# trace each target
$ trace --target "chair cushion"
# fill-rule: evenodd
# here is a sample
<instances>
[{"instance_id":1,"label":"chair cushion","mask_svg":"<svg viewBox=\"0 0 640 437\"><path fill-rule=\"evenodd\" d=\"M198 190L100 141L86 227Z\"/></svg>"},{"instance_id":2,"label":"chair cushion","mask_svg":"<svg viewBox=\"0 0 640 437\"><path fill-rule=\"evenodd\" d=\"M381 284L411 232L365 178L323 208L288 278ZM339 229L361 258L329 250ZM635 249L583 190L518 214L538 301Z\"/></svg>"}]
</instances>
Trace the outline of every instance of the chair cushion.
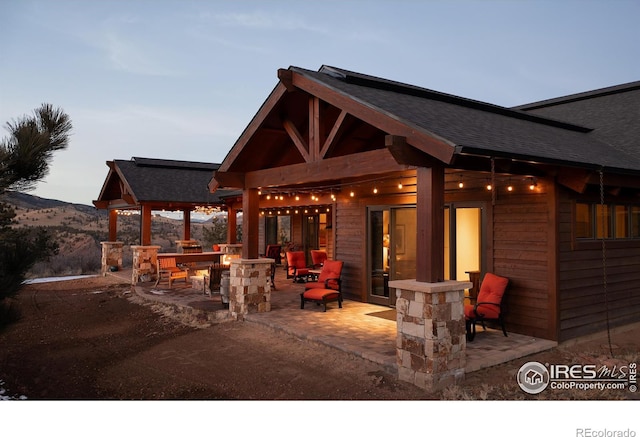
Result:
<instances>
[{"instance_id":1,"label":"chair cushion","mask_svg":"<svg viewBox=\"0 0 640 437\"><path fill-rule=\"evenodd\" d=\"M291 251L287 253L287 260L289 267L302 268L308 267L306 265L306 257L304 251Z\"/></svg>"},{"instance_id":2,"label":"chair cushion","mask_svg":"<svg viewBox=\"0 0 640 437\"><path fill-rule=\"evenodd\" d=\"M486 273L483 279L477 299L478 306L477 313L487 319L496 318L500 315L500 305L505 291L509 282L508 278L506 278L490 273ZM475 318L476 316L473 310L474 306L469 304L464 307L465 317L468 318ZM497 305L482 305L481 302L489 302Z\"/></svg>"},{"instance_id":3,"label":"chair cushion","mask_svg":"<svg viewBox=\"0 0 640 437\"><path fill-rule=\"evenodd\" d=\"M304 288L325 288L325 281L328 279L334 279L339 278L342 273L342 266L344 265L344 261L326 260L318 276L318 282L309 282ZM329 281L329 287L338 290L338 281Z\"/></svg>"},{"instance_id":4,"label":"chair cushion","mask_svg":"<svg viewBox=\"0 0 640 437\"><path fill-rule=\"evenodd\" d=\"M499 317L500 312L500 308L496 306L492 305L482 305L482 304L478 306L477 313L482 317L488 319L495 319ZM464 310L465 318L469 319L473 319L477 317L474 311L474 305L466 304Z\"/></svg>"},{"instance_id":5,"label":"chair cushion","mask_svg":"<svg viewBox=\"0 0 640 437\"><path fill-rule=\"evenodd\" d=\"M338 298L339 294L337 291L329 289L316 288L314 289L307 290L303 293L303 297L306 299L322 301L324 299Z\"/></svg>"},{"instance_id":6,"label":"chair cushion","mask_svg":"<svg viewBox=\"0 0 640 437\"><path fill-rule=\"evenodd\" d=\"M477 302L488 302L500 305L503 296L509 281L508 279L491 273L486 273L483 279L477 299Z\"/></svg>"}]
</instances>

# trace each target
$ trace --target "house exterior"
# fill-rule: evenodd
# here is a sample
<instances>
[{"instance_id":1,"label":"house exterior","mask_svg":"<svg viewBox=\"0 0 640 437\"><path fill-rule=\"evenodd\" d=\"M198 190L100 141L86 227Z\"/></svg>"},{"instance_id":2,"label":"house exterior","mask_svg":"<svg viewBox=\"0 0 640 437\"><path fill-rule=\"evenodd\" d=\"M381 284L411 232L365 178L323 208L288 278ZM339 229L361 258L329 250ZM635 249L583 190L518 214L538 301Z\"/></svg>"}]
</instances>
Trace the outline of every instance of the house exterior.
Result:
<instances>
[{"instance_id":1,"label":"house exterior","mask_svg":"<svg viewBox=\"0 0 640 437\"><path fill-rule=\"evenodd\" d=\"M508 331L560 341L640 320L640 135L640 82L515 108L506 108L324 65L317 72L292 66L278 71L279 81L210 180L209 190L242 189L243 233L243 258L257 258L268 244L289 241L307 250L324 247L332 258L344 261L343 290L347 298L394 307L395 293L388 283L409 278L428 284L451 280L479 282L486 271L510 278L510 286L506 295L506 323Z\"/></svg>"}]
</instances>

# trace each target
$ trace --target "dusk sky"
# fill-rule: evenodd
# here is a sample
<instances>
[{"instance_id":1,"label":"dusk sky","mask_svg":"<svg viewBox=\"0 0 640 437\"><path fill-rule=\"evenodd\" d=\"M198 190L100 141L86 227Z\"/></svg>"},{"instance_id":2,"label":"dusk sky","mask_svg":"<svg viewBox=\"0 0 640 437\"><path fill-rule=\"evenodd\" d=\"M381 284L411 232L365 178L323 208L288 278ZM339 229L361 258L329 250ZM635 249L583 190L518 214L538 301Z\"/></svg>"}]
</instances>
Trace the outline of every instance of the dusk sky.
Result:
<instances>
[{"instance_id":1,"label":"dusk sky","mask_svg":"<svg viewBox=\"0 0 640 437\"><path fill-rule=\"evenodd\" d=\"M61 108L71 117L74 127L69 149L55 153L49 176L30 194L89 205L98 196L108 171L105 161L141 157L211 162L221 162L277 82L277 70L292 65L313 70L329 65L500 105L511 106L640 80L640 1L600 1L314 1L124 1L0 0L0 123L28 114L45 102Z\"/></svg>"}]
</instances>

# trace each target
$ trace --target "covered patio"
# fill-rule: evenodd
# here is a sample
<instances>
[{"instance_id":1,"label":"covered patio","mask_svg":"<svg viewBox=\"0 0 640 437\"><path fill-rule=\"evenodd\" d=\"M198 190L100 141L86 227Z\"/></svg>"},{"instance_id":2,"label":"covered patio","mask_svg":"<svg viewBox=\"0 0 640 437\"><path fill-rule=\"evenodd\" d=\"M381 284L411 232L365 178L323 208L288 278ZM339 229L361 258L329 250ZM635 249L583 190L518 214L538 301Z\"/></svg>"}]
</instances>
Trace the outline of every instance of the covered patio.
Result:
<instances>
[{"instance_id":1,"label":"covered patio","mask_svg":"<svg viewBox=\"0 0 640 437\"><path fill-rule=\"evenodd\" d=\"M277 290L271 293L271 311L245 315L245 322L259 324L271 329L286 333L296 338L325 345L380 365L390 374L397 374L396 350L397 326L394 311L380 306L347 299L340 310L335 303L324 313L320 307L309 305L301 311L299 294L305 286L286 278L285 270L278 267L275 278ZM505 338L499 330L489 329L485 332L480 330L475 341L467 344L465 373L469 373L529 355L558 346L556 342L513 333ZM228 310L223 307L219 295L206 295L199 289L192 288L191 284L175 283L171 289L164 283L155 288L152 283L140 283L134 287L137 295L148 301L175 307L177 313L190 314L191 320L209 321L205 323L217 323L229 321ZM128 280L127 271L112 273Z\"/></svg>"}]
</instances>

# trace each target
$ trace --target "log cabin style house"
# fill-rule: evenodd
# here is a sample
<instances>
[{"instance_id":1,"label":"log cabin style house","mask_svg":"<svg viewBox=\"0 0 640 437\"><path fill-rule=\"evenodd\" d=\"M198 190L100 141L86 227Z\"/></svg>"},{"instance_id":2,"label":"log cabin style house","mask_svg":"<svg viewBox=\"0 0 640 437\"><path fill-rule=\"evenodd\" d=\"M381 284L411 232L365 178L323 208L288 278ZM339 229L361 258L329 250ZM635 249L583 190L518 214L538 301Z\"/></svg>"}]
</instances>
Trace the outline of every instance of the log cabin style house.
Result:
<instances>
[{"instance_id":1,"label":"log cabin style house","mask_svg":"<svg viewBox=\"0 0 640 437\"><path fill-rule=\"evenodd\" d=\"M212 192L221 189L242 189L243 231L243 258L253 259L264 253L267 244L294 244L306 250L324 248L332 259L344 260L343 289L346 298L394 307L395 294L388 281L413 278L423 282L480 280L486 271L507 277L511 281L505 297L507 330L558 342L640 320L640 81L513 108L507 108L324 65L317 71L294 67L278 70L278 83L213 175L209 186Z\"/></svg>"}]
</instances>

